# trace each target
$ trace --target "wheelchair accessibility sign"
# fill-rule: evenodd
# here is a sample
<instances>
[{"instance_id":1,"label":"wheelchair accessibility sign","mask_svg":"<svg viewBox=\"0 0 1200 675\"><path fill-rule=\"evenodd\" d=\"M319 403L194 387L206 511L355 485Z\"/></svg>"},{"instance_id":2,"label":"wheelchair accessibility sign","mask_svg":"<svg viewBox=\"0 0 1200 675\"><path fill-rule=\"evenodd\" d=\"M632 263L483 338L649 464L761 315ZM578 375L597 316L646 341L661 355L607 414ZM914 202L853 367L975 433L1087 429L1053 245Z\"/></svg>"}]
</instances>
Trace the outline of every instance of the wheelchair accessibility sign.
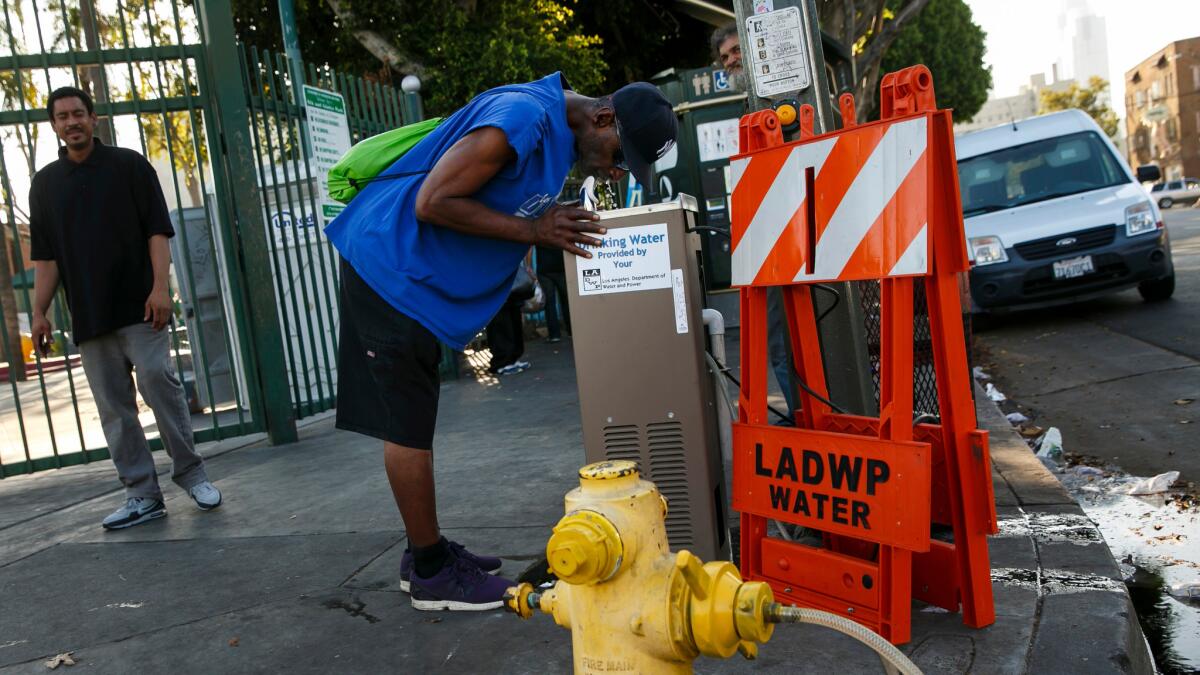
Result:
<instances>
[{"instance_id":1,"label":"wheelchair accessibility sign","mask_svg":"<svg viewBox=\"0 0 1200 675\"><path fill-rule=\"evenodd\" d=\"M725 70L717 70L712 72L713 82L713 89L717 92L729 90L731 87L728 74Z\"/></svg>"}]
</instances>

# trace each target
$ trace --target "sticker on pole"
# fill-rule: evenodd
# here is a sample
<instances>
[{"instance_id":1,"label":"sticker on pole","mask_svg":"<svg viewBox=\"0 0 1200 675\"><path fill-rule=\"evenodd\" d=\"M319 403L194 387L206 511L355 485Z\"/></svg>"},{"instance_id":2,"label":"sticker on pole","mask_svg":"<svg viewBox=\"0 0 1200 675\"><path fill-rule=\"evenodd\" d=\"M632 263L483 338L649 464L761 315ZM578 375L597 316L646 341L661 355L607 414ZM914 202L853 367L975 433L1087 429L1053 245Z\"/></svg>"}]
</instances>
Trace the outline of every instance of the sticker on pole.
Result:
<instances>
[{"instance_id":1,"label":"sticker on pole","mask_svg":"<svg viewBox=\"0 0 1200 675\"><path fill-rule=\"evenodd\" d=\"M583 246L594 255L591 259L579 258L577 262L578 287L580 296L671 288L667 225L662 223L609 230L602 238L603 246L598 248Z\"/></svg>"},{"instance_id":2,"label":"sticker on pole","mask_svg":"<svg viewBox=\"0 0 1200 675\"><path fill-rule=\"evenodd\" d=\"M801 15L798 7L790 7L746 18L746 29L753 66L752 71L756 95L763 98L806 89L812 81L810 64L801 29ZM743 45L743 52L747 51L747 47Z\"/></svg>"}]
</instances>

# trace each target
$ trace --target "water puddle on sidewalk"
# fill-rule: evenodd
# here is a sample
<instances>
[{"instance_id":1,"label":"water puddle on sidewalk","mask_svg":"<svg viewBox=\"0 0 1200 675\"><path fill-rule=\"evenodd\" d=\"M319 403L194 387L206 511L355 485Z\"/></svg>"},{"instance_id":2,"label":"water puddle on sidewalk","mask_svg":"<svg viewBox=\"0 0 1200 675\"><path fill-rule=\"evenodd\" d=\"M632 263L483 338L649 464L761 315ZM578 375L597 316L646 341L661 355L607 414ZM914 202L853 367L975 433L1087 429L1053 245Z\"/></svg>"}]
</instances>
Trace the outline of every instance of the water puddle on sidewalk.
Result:
<instances>
[{"instance_id":1,"label":"water puddle on sidewalk","mask_svg":"<svg viewBox=\"0 0 1200 675\"><path fill-rule=\"evenodd\" d=\"M1175 492L1145 496L1132 496L1125 493L1138 478L1109 470L1100 475L1081 465L1062 469L1056 475L1100 530L1121 567L1136 611L1160 672L1166 675L1200 674L1200 596L1189 599L1172 596L1171 589L1200 583L1200 499Z\"/></svg>"}]
</instances>

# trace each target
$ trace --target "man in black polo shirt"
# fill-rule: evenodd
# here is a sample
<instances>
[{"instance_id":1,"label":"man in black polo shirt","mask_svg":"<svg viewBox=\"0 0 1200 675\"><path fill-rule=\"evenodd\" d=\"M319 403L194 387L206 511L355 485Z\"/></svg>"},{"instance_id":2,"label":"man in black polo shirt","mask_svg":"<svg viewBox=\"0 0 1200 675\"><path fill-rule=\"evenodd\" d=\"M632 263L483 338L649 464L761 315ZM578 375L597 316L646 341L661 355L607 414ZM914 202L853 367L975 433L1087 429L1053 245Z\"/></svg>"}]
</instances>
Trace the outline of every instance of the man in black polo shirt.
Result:
<instances>
[{"instance_id":1,"label":"man in black polo shirt","mask_svg":"<svg viewBox=\"0 0 1200 675\"><path fill-rule=\"evenodd\" d=\"M138 415L132 372L136 372L137 389L152 410L164 444L174 464L172 478L204 511L220 505L222 496L206 475L203 459L195 452L190 418L183 389L170 363L167 326L173 318L168 288L169 252L168 238L174 235L164 198L153 167L136 151L104 145L92 136L97 119L88 93L68 86L52 92L46 108L54 130L63 143L58 160L40 170L33 178L30 194L31 257L35 262L35 299L31 328L35 346L46 355L53 331L46 314L60 280L64 286L84 370L95 400L111 456L126 490L126 502L101 523L106 529L120 529L166 516L153 460Z\"/></svg>"}]
</instances>

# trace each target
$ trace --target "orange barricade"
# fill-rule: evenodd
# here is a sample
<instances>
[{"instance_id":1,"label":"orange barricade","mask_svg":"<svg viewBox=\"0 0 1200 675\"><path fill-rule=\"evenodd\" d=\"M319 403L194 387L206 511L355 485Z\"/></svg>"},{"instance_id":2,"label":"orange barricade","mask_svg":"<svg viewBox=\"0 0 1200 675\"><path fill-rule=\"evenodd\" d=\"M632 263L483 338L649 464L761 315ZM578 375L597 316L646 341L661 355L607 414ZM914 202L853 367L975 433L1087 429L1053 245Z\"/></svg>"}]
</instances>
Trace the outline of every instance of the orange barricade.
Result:
<instances>
[{"instance_id":1,"label":"orange barricade","mask_svg":"<svg viewBox=\"0 0 1200 675\"><path fill-rule=\"evenodd\" d=\"M840 101L846 129L814 137L811 106L801 108L799 141L785 144L775 112L767 110L742 117L739 154L732 159L732 282L741 288L742 372L739 421L734 424L734 507L741 512L741 571L747 579L766 580L781 601L822 609L857 620L897 644L910 640L912 597L961 614L966 625L984 627L995 621L986 536L996 531L987 436L976 424L961 316L958 277L969 265L964 238L950 111L936 109L932 79L924 65L885 75L881 83L881 121L855 126L854 99L847 93ZM881 340L879 417L863 417L836 412L829 402L810 285L818 282L880 279ZM770 426L767 417L767 288L782 286L796 373L803 384L795 428ZM939 424L913 423L913 296L915 282L925 283L940 412ZM811 545L768 536L768 520L794 523L816 532ZM953 533L952 542L930 534L937 524Z\"/></svg>"}]
</instances>

